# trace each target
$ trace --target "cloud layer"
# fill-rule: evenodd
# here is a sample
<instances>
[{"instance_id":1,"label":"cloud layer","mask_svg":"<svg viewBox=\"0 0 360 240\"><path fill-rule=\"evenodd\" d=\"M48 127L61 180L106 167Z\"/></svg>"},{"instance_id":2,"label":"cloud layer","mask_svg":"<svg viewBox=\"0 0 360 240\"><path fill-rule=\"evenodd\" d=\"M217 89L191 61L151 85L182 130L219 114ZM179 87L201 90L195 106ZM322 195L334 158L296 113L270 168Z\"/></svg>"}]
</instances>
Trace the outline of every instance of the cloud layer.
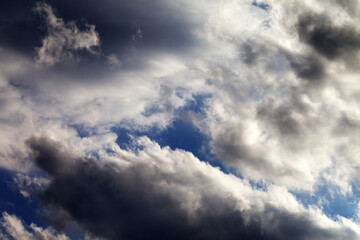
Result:
<instances>
[{"instance_id":1,"label":"cloud layer","mask_svg":"<svg viewBox=\"0 0 360 240\"><path fill-rule=\"evenodd\" d=\"M20 4L0 4L4 17L11 13L14 18L0 18L0 29L5 33L0 38L0 156L0 167L13 172L16 183L24 196L36 199L47 209L46 221L59 232L33 225L26 227L19 217L4 212L2 217L3 237L19 239L67 239L70 223L75 221L88 238L131 239L155 238L164 239L359 239L358 209L354 208L351 216L342 216L341 209L334 217L324 210L338 195L350 199L355 207L359 201L359 132L360 122L359 93L360 7L356 1L255 1L189 1L169 2L161 0L150 3L142 0L116 2L79 1L75 2L50 0L46 3L26 2L27 10ZM197 148L204 152L201 158L186 150L171 148L172 141L164 143L160 134L181 120L207 138ZM160 132L159 143L150 138L154 132ZM308 196L316 201L306 204L301 196ZM22 44L15 40L20 36L30 40ZM129 133L125 138L130 140L122 142L121 131ZM174 141L182 141L175 134Z\"/></svg>"}]
</instances>

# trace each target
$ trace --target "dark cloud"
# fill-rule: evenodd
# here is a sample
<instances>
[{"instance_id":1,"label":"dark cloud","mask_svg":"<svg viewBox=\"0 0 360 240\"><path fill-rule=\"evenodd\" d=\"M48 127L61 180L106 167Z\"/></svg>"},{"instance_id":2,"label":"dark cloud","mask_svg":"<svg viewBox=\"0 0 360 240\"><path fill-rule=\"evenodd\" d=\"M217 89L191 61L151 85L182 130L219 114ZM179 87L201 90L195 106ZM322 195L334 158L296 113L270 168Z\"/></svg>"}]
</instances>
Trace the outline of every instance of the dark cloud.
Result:
<instances>
[{"instance_id":1,"label":"dark cloud","mask_svg":"<svg viewBox=\"0 0 360 240\"><path fill-rule=\"evenodd\" d=\"M254 51L252 46L250 44L246 43L247 44L243 44L240 50L240 57L243 62L249 65L253 64L255 61L257 56L257 52Z\"/></svg>"},{"instance_id":2,"label":"dark cloud","mask_svg":"<svg viewBox=\"0 0 360 240\"><path fill-rule=\"evenodd\" d=\"M190 182L195 185L204 184L198 191L200 198L200 206L194 214L193 218L189 218L182 203L183 196L175 194L177 186L189 187L186 178L182 178L182 172L175 169L175 174L169 175L162 171L160 166L154 168L145 162L133 164L128 168L122 168L113 162L104 161L100 163L95 158L79 158L73 157L72 161L64 161L68 168L64 168L63 163L59 163L60 158L69 158L62 145L45 138L31 138L28 143L34 153L36 163L51 176L52 181L45 190L37 194L38 198L46 205L52 214L52 223L61 231L70 217L78 222L80 226L94 235L110 239L261 239L266 240L299 239L337 239L341 236L354 238L353 233L349 230L338 232L334 230L328 231L317 226L305 212L297 213L291 213L284 209L279 209L265 202L265 210L244 213L236 209L238 202L234 196L224 196L212 189L212 180L202 172L197 172L193 169L195 175L203 180L199 182ZM166 183L162 185L155 184L159 182ZM53 169L57 165L60 170ZM169 188L159 186L174 186ZM254 220L244 222L249 218Z\"/></svg>"},{"instance_id":3,"label":"dark cloud","mask_svg":"<svg viewBox=\"0 0 360 240\"><path fill-rule=\"evenodd\" d=\"M35 160L36 165L37 165L46 172L50 174L51 176L55 176L67 171L71 164L72 157L66 154L64 150L66 147L63 145L56 142L50 141L46 138L30 138L26 143L28 147L32 150L32 156Z\"/></svg>"},{"instance_id":4,"label":"dark cloud","mask_svg":"<svg viewBox=\"0 0 360 240\"><path fill-rule=\"evenodd\" d=\"M348 26L335 26L332 22L328 17L324 15L308 14L300 15L297 26L297 29L300 39L308 44L313 48L321 55L329 59L335 59L337 58L353 52L359 50L360 46L360 35L352 27Z\"/></svg>"},{"instance_id":5,"label":"dark cloud","mask_svg":"<svg viewBox=\"0 0 360 240\"><path fill-rule=\"evenodd\" d=\"M276 44L261 44L254 42L249 42L242 44L239 51L240 55L240 59L246 64L250 66L256 65L257 63L262 61L264 62L268 61L269 67L276 62L280 62L284 60L288 62L291 68L295 73L299 77L303 79L308 80L312 82L318 82L325 77L325 72L323 64L319 58L314 54L309 54L305 55L295 54L287 50Z\"/></svg>"},{"instance_id":6,"label":"dark cloud","mask_svg":"<svg viewBox=\"0 0 360 240\"><path fill-rule=\"evenodd\" d=\"M269 235L272 235L271 239L282 240L293 239L291 240L318 239L331 239L335 240L340 239L356 239L356 234L349 229L343 230L342 232L338 232L333 229L326 229L319 226L319 222L315 221L310 221L308 214L299 214L299 215L287 212L270 206L266 206L263 215L271 225L269 228Z\"/></svg>"},{"instance_id":7,"label":"dark cloud","mask_svg":"<svg viewBox=\"0 0 360 240\"><path fill-rule=\"evenodd\" d=\"M314 82L318 82L320 80L324 77L325 73L323 65L319 59L314 56L293 56L289 54L287 57L291 67L294 71L297 76L304 79Z\"/></svg>"},{"instance_id":8,"label":"dark cloud","mask_svg":"<svg viewBox=\"0 0 360 240\"><path fill-rule=\"evenodd\" d=\"M263 237L259 228L256 224L252 223L245 227L242 216L239 211L234 210L236 202L230 199L226 200L221 196L215 196L210 193L202 198L201 203L204 207L197 213L199 220L191 223L182 207L179 199L173 197L162 189L157 189L153 183L160 179L153 179L149 167L144 165L135 165L129 169L121 170L109 163L99 164L96 159L73 159L76 164L67 168L63 167L70 162L60 163L61 158L68 158L67 154L60 151L55 142L41 138L32 138L28 142L35 155L35 162L54 179L45 191L38 194L38 198L42 201L60 217L65 215L64 219L52 219L56 227L64 226L61 220L68 221L68 215L64 211L68 213L83 227L95 235L111 239L237 239L241 238L252 239L268 239ZM162 176L160 171L158 177L165 181L174 176Z\"/></svg>"}]
</instances>

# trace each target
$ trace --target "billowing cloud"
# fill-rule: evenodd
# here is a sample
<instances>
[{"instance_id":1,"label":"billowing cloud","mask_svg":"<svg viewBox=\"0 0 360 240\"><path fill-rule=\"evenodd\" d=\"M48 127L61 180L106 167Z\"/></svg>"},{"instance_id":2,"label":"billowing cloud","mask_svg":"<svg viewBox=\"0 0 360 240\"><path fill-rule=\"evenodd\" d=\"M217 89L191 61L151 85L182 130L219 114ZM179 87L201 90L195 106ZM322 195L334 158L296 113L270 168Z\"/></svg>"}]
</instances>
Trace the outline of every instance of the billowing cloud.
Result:
<instances>
[{"instance_id":1,"label":"billowing cloud","mask_svg":"<svg viewBox=\"0 0 360 240\"><path fill-rule=\"evenodd\" d=\"M68 222L77 222L87 238L123 239L140 239L146 236L163 239L236 239L241 238L272 239L355 239L359 237L359 224L356 216L358 197L360 109L359 104L359 35L360 5L353 1L272 1L233 0L223 1L120 1L66 1L50 0L45 3L31 2L0 4L0 12L9 17L0 18L0 28L4 35L0 37L0 167L11 171L22 195L30 200L36 198L46 210L45 221L59 232L69 233ZM165 137L163 133L178 126L181 121L192 130L179 129ZM35 230L24 226L18 230L26 236L36 236ZM204 136L205 141L195 142L195 133ZM342 201L329 212L330 205L338 199ZM2 234L12 236L5 228ZM184 141L180 134L189 134ZM351 205L346 211L340 206ZM29 39L22 43L16 39Z\"/></svg>"},{"instance_id":2,"label":"billowing cloud","mask_svg":"<svg viewBox=\"0 0 360 240\"><path fill-rule=\"evenodd\" d=\"M69 151L63 144L43 137L29 139L28 143L33 152L34 159L38 166L48 173L52 181L44 191L37 192L39 199L55 212L50 213L57 217L55 225L63 226L66 221L57 211L65 211L82 226L94 235L110 239L141 239L145 238L176 239L232 239L245 238L268 239L339 239L343 238L354 239L359 237L356 225L352 225L344 220L333 221L326 217L315 206L308 209L304 208L294 197L283 188L269 185L266 191L254 189L247 181L224 173L206 163L200 161L190 153L180 150L173 151L167 147L163 148L145 137L134 139L134 150L127 151L119 148L116 144L111 144L108 153L103 152L99 160L82 156L69 155Z\"/></svg>"}]
</instances>

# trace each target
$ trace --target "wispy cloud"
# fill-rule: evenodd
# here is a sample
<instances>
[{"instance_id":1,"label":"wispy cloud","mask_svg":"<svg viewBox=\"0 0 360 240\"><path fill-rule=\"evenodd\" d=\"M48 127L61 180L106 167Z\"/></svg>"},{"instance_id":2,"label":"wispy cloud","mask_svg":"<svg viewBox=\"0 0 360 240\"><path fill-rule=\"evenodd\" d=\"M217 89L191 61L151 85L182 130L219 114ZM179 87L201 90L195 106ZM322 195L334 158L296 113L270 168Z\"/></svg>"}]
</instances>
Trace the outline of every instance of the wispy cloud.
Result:
<instances>
[{"instance_id":1,"label":"wispy cloud","mask_svg":"<svg viewBox=\"0 0 360 240\"><path fill-rule=\"evenodd\" d=\"M5 230L5 234L0 232L0 237L5 240L9 239L36 240L44 239L53 240L70 240L67 236L63 234L57 234L54 230L50 229L44 229L33 224L28 227L24 226L23 221L14 215L11 215L5 212L4 212L0 221L1 227Z\"/></svg>"},{"instance_id":2,"label":"wispy cloud","mask_svg":"<svg viewBox=\"0 0 360 240\"><path fill-rule=\"evenodd\" d=\"M44 18L47 29L47 35L42 40L42 46L35 49L37 53L36 61L40 66L45 65L51 66L59 62L77 61L77 52L84 51L93 54L98 54L98 50L96 49L100 44L99 34L95 31L95 26L86 24L84 30L79 29L75 22L71 21L65 23L63 19L56 16L51 6L45 3L38 3L34 9L37 13L41 14Z\"/></svg>"}]
</instances>

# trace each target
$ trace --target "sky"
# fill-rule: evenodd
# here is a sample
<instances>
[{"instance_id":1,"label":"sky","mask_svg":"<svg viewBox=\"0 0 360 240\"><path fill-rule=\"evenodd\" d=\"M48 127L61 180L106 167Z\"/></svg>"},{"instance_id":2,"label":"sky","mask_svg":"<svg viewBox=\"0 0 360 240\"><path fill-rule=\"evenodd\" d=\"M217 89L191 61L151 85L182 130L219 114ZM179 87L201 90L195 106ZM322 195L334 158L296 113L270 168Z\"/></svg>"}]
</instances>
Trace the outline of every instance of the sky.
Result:
<instances>
[{"instance_id":1,"label":"sky","mask_svg":"<svg viewBox=\"0 0 360 240\"><path fill-rule=\"evenodd\" d=\"M360 90L360 3L356 0L305 0L301 1L255 0L133 0L129 1L63 0L4 0L0 5L0 240L63 240L216 239L299 240L360 239Z\"/></svg>"}]
</instances>

